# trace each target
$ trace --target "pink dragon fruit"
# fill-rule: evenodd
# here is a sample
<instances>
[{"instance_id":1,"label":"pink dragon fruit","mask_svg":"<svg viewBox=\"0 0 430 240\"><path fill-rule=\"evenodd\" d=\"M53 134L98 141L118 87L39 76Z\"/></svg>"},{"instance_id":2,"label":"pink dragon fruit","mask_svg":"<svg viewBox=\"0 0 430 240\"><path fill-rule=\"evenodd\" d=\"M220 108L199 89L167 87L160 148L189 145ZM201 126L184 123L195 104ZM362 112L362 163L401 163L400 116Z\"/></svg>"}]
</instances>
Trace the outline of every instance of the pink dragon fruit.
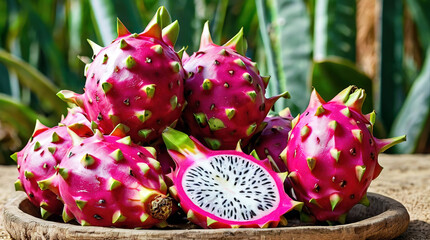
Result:
<instances>
[{"instance_id":1,"label":"pink dragon fruit","mask_svg":"<svg viewBox=\"0 0 430 240\"><path fill-rule=\"evenodd\" d=\"M143 32L139 34L131 34L118 19L118 37L108 46L103 48L90 41L92 47L94 51L94 61L86 66L85 74L86 76L85 93L80 95L67 90L59 91L58 96L63 100L74 103L84 109L90 120L95 122L100 130L106 134L110 133L117 124L122 123L125 127L134 142L148 143L161 135L162 130L167 126L174 125L179 118L184 106L184 81L186 74L182 66L180 56L174 51L173 47L178 35L179 27L177 20L161 30L163 26L170 22L170 17L164 7L161 7Z\"/></svg>"},{"instance_id":2,"label":"pink dragon fruit","mask_svg":"<svg viewBox=\"0 0 430 240\"><path fill-rule=\"evenodd\" d=\"M162 136L170 154L176 163L177 167L173 174L173 186L169 188L171 195L180 201L180 205L187 214L187 219L203 228L271 227L276 227L280 221L284 224L286 220L282 215L294 208L300 209L304 204L293 200L283 191L283 183L288 173L277 173L272 170L267 159L262 161L238 151L230 150L224 150L212 151L205 147L194 138L171 128L167 128Z\"/></svg>"},{"instance_id":3,"label":"pink dragon fruit","mask_svg":"<svg viewBox=\"0 0 430 240\"><path fill-rule=\"evenodd\" d=\"M213 43L209 31L208 22L206 22L202 33L199 51L195 53L184 62L184 67L190 76L185 84L185 96L188 104L184 111L185 122L189 125L192 135L205 142L211 149L234 149L238 141L242 138L242 143L246 144L257 131L268 112L279 97L289 97L288 92L268 99L265 98L265 89L268 83L269 77L261 77L255 62L244 56L246 49L246 41L243 37L243 30L221 47Z\"/></svg>"},{"instance_id":4,"label":"pink dragon fruit","mask_svg":"<svg viewBox=\"0 0 430 240\"><path fill-rule=\"evenodd\" d=\"M87 126L89 128L91 128L91 123L88 118L86 114L82 109L78 107L73 107L75 108L70 108L69 107L67 116L60 121L60 125L63 124L67 126L77 124L77 123L80 124Z\"/></svg>"},{"instance_id":5,"label":"pink dragon fruit","mask_svg":"<svg viewBox=\"0 0 430 240\"><path fill-rule=\"evenodd\" d=\"M14 154L10 157L16 161L19 174L18 179L15 183L15 189L25 191L29 199L35 206L40 207L41 215L44 219L48 218L52 214L57 214L61 213L63 205L57 198L56 192L45 188L45 182L50 182L56 173L55 169L72 144L71 138L67 132L67 127L63 125L49 128L37 121L33 134L26 146L21 151ZM87 136L92 134L92 131L84 125L70 123L70 128L77 132L81 136ZM73 118L68 116L69 119Z\"/></svg>"},{"instance_id":6,"label":"pink dragon fruit","mask_svg":"<svg viewBox=\"0 0 430 240\"><path fill-rule=\"evenodd\" d=\"M132 143L130 136L122 137L126 133L114 130L113 135L103 135L98 129L93 137L83 139L78 137L71 132L73 139L73 146L59 165L57 178L59 193L64 203L63 220L67 222L74 218L82 225L109 226L132 228L138 227L145 228L156 226L162 227L166 225L165 221L172 211L172 200L166 196L168 188L164 180L159 162L155 158L155 152L153 148L145 148Z\"/></svg>"},{"instance_id":7,"label":"pink dragon fruit","mask_svg":"<svg viewBox=\"0 0 430 240\"><path fill-rule=\"evenodd\" d=\"M396 144L406 140L405 136L388 139L377 139L372 134L375 112L365 116L360 111L365 98L365 93L363 89L358 89L354 86L349 86L330 101L326 103L314 89L308 108L300 115L292 121L292 128L287 146L282 155L286 159L289 177L298 200L303 201L310 212L317 220L343 223L347 213L356 203L369 204L366 193L371 181L377 177L382 169L377 160L379 153Z\"/></svg>"},{"instance_id":8,"label":"pink dragon fruit","mask_svg":"<svg viewBox=\"0 0 430 240\"><path fill-rule=\"evenodd\" d=\"M288 134L291 129L291 121L293 118L288 108L287 108L279 113L279 116L267 116L264 120L265 127L256 140L254 146L256 152L261 159L268 158L270 161L274 170L278 172L284 172L288 170L285 163L280 156L281 152L284 150L287 145L288 139Z\"/></svg>"}]
</instances>

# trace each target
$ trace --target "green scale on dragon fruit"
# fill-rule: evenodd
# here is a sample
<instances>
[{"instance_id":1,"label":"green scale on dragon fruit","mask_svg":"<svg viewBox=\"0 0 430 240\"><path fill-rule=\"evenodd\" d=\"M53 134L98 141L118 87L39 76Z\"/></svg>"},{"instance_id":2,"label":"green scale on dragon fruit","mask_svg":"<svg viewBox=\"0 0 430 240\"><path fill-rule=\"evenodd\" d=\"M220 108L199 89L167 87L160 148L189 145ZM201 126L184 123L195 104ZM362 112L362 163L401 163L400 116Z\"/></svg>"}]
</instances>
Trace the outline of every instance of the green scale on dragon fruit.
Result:
<instances>
[{"instance_id":1,"label":"green scale on dragon fruit","mask_svg":"<svg viewBox=\"0 0 430 240\"><path fill-rule=\"evenodd\" d=\"M57 192L47 189L45 183L53 180L56 172L56 168L72 144L72 140L67 132L67 126L81 136L90 136L93 134L90 128L90 123L81 113L77 112L73 109L69 109L69 113L66 117L67 121L63 121L57 126L50 128L45 126L38 121L36 123L35 129L30 139L25 147L20 151L10 157L16 161L19 174L18 179L15 183L15 189L24 191L33 205L40 207L40 211L42 218L46 219L53 214L60 214L63 206L62 202L57 197Z\"/></svg>"},{"instance_id":2,"label":"green scale on dragon fruit","mask_svg":"<svg viewBox=\"0 0 430 240\"><path fill-rule=\"evenodd\" d=\"M174 186L169 188L170 194L179 201L181 207L187 215L189 220L203 228L231 228L274 227L287 224L286 220L283 215L293 209L301 210L303 203L292 200L284 191L283 183L288 173L277 173L272 170L268 160L259 160L254 150L252 157L240 151L230 150L209 150L194 138L174 129L167 128L162 136L169 153L174 160L177 166L172 175Z\"/></svg>"},{"instance_id":3,"label":"green scale on dragon fruit","mask_svg":"<svg viewBox=\"0 0 430 240\"><path fill-rule=\"evenodd\" d=\"M184 61L184 69L189 73L185 85L185 97L188 104L184 111L183 117L189 126L192 135L204 142L212 149L234 149L239 139L245 145L259 129L262 122L277 99L281 97L289 97L288 92L268 99L265 98L265 91L270 77L260 77L257 64L245 56L246 48L246 41L243 36L243 30L221 47L213 43L209 31L208 22L206 22L201 38L200 49Z\"/></svg>"},{"instance_id":4,"label":"green scale on dragon fruit","mask_svg":"<svg viewBox=\"0 0 430 240\"><path fill-rule=\"evenodd\" d=\"M344 223L348 211L358 203L369 204L366 193L371 181L379 175L382 169L378 162L378 154L396 144L406 140L405 136L388 139L378 139L373 136L373 126L375 119L375 112L363 116L361 110L365 97L365 91L354 86L350 86L342 91L330 101L326 103L314 89L312 93L309 105L306 110L292 121L292 128L287 146L282 155L286 160L290 180L298 200L304 202L306 207L317 220Z\"/></svg>"},{"instance_id":5,"label":"green scale on dragon fruit","mask_svg":"<svg viewBox=\"0 0 430 240\"><path fill-rule=\"evenodd\" d=\"M62 99L82 107L87 114L90 120L95 122L100 130L106 134L110 133L117 124L123 124L134 142L141 143L148 143L160 136L162 130L168 126L174 126L180 116L184 106L184 100L183 91L186 74L182 66L181 57L183 50L176 53L173 48L179 33L179 26L177 21L170 23L170 17L165 8L160 7L154 17L143 32L139 34L131 34L119 20L117 25L118 37L109 45L103 48L89 40L94 52L94 61L86 66L85 71L86 81L84 94L77 94L67 90L60 91L57 95Z\"/></svg>"},{"instance_id":6,"label":"green scale on dragon fruit","mask_svg":"<svg viewBox=\"0 0 430 240\"><path fill-rule=\"evenodd\" d=\"M62 216L65 223L75 218L82 226L109 226L131 228L149 228L154 226L163 227L167 225L166 220L172 212L172 200L166 196L168 189L159 163L155 158L155 150L150 147L145 148L132 143L130 136L126 136L122 128L118 127L111 135L104 135L97 129L93 137L83 139L69 131L73 140L73 145L58 167L57 186L64 205Z\"/></svg>"}]
</instances>

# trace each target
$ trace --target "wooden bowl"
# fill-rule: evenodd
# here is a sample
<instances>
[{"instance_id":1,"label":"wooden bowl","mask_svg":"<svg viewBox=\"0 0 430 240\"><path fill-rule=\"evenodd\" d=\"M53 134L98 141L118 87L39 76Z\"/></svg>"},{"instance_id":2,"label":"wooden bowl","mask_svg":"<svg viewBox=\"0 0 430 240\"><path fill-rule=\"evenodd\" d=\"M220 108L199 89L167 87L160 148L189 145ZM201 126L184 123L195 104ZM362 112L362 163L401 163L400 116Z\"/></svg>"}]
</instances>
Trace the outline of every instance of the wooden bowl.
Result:
<instances>
[{"instance_id":1,"label":"wooden bowl","mask_svg":"<svg viewBox=\"0 0 430 240\"><path fill-rule=\"evenodd\" d=\"M125 239L239 239L297 239L324 240L353 239L392 239L406 231L409 223L409 215L405 207L400 203L388 197L373 193L368 193L368 198L370 202L370 207L365 207L357 204L350 212L346 220L346 224L333 226L303 225L296 218L290 219L287 227L283 227L260 229L194 229L172 229L172 225L167 229L145 229L141 230L100 227L82 226L76 224L62 223L57 219L45 220L40 218L39 209L35 207L27 200L26 195L21 192L13 196L6 204L3 211L4 226L13 239L110 239L114 240ZM192 225L184 225L189 227Z\"/></svg>"}]
</instances>

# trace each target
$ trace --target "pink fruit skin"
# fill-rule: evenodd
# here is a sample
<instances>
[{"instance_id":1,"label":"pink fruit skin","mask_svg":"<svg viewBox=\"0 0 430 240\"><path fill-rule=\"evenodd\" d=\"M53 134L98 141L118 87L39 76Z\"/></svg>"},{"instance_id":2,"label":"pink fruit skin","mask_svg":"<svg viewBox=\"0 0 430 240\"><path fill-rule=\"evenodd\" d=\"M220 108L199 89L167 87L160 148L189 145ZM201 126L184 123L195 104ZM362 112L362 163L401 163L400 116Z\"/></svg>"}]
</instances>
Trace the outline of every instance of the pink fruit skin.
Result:
<instances>
[{"instance_id":1,"label":"pink fruit skin","mask_svg":"<svg viewBox=\"0 0 430 240\"><path fill-rule=\"evenodd\" d=\"M83 225L110 226L132 228L136 227L149 228L165 220L155 218L150 212L151 202L157 198L166 199L167 187L164 181L159 163L155 160L153 155L143 147L133 144L128 145L121 142L121 138L116 136L103 136L97 132L94 137L83 139L81 143L71 148L69 152L70 157L66 156L59 166L58 182L60 194L65 206L63 216L66 221L74 217ZM84 160L86 156L91 156L86 165ZM83 205L79 206L76 201L85 201ZM113 154L119 148L122 154ZM118 182L112 186L113 179ZM165 213L168 217L169 212Z\"/></svg>"},{"instance_id":2,"label":"pink fruit skin","mask_svg":"<svg viewBox=\"0 0 430 240\"><path fill-rule=\"evenodd\" d=\"M255 64L248 58L238 53L236 44L230 44L219 46L213 43L206 23L203 31L200 49L184 61L184 67L190 76L185 84L185 96L188 104L184 111L183 117L191 130L191 134L207 144L211 149L234 149L240 139L245 145L256 131L275 102L280 96L268 99L265 98L265 89L268 83L263 81ZM233 39L242 38L239 32ZM211 119L218 121L211 124ZM200 120L196 119L200 113Z\"/></svg>"},{"instance_id":3,"label":"pink fruit skin","mask_svg":"<svg viewBox=\"0 0 430 240\"><path fill-rule=\"evenodd\" d=\"M283 182L284 178L272 170L268 160L258 160L244 153L232 150L222 150L214 151L207 148L191 136L189 138L192 143L177 143L179 148L184 145L186 149L179 149L173 150L168 146L168 152L176 163L177 167L173 174L173 179L174 185L171 189L171 193L180 203L181 208L189 215L188 219L194 223L204 228L235 228L239 227L248 228L276 227L278 224L282 215L296 207L299 203L292 200L283 190ZM198 206L189 198L182 185L185 174L187 169L198 163L209 160L211 158L220 155L232 155L247 159L252 163L257 164L272 176L276 183L276 186L279 191L279 205L274 207L273 211L264 215L260 218L246 221L235 221L224 219L202 209ZM162 135L166 142L170 135L172 139L179 139L177 131L169 129ZM209 223L208 217L214 222ZM192 216L190 217L190 211L192 211ZM180 137L182 141L185 138Z\"/></svg>"},{"instance_id":4,"label":"pink fruit skin","mask_svg":"<svg viewBox=\"0 0 430 240\"><path fill-rule=\"evenodd\" d=\"M343 221L345 214L356 204L360 202L367 205L366 192L372 180L376 178L382 169L377 160L379 152L394 144L393 139L382 140L374 138L367 127L371 128L370 118L361 114L361 107L365 97L363 89L356 90L352 86L340 93L330 102L325 103L314 89L308 108L298 118L292 121L297 121L291 132L286 151L287 167L290 173L289 177L298 200L303 201L312 214L320 221Z\"/></svg>"},{"instance_id":5,"label":"pink fruit skin","mask_svg":"<svg viewBox=\"0 0 430 240\"><path fill-rule=\"evenodd\" d=\"M88 127L89 128L91 128L91 123L88 118L87 114L80 108L78 107L73 107L75 108L68 109L68 113L66 117L59 122L64 125L69 126L77 123L82 124Z\"/></svg>"},{"instance_id":6,"label":"pink fruit skin","mask_svg":"<svg viewBox=\"0 0 430 240\"><path fill-rule=\"evenodd\" d=\"M288 141L288 134L291 129L291 117L272 116L268 116L264 120L267 124L256 141L255 149L261 160L269 156L273 159L272 166L274 170L279 172L283 172L288 171L285 162L281 159L280 155L287 145Z\"/></svg>"},{"instance_id":7,"label":"pink fruit skin","mask_svg":"<svg viewBox=\"0 0 430 240\"><path fill-rule=\"evenodd\" d=\"M46 211L57 214L61 213L63 205L60 200L57 199L57 195L49 189L43 190L39 188L38 182L49 178L55 175L56 171L55 168L60 162L63 157L72 144L71 139L67 132L66 127L60 126L49 128L38 123L38 124L32 138L22 150L17 153L17 161L19 174L18 178L22 185L23 189L26 193L29 199L35 206L39 207L43 206ZM52 137L54 133L58 134L59 140L55 142L52 142ZM49 148L55 149L55 152L52 153ZM36 145L40 145L40 147L35 147Z\"/></svg>"}]
</instances>

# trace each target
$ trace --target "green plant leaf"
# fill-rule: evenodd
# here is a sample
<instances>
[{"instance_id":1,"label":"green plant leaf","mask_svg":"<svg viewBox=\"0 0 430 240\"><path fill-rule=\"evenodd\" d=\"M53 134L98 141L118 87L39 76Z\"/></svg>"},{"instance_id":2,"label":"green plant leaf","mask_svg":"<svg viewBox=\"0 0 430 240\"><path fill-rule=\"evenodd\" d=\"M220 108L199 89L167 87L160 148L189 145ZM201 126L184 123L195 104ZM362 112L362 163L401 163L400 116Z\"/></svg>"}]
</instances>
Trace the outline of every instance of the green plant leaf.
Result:
<instances>
[{"instance_id":1,"label":"green plant leaf","mask_svg":"<svg viewBox=\"0 0 430 240\"><path fill-rule=\"evenodd\" d=\"M373 109L373 101L372 92L373 94L372 80L366 75L359 70L357 68L353 63L347 60L338 58L329 58L321 61L314 61L313 66L311 80L312 85L325 100L327 101L331 99L341 91L350 85L355 85L360 88L363 88L366 92L366 99L363 105L363 113L370 113Z\"/></svg>"},{"instance_id":2,"label":"green plant leaf","mask_svg":"<svg viewBox=\"0 0 430 240\"><path fill-rule=\"evenodd\" d=\"M4 94L0 94L0 121L8 123L15 128L19 135L23 139L28 139L31 135L33 131L36 120L37 118L44 124L48 125L52 125L53 121L38 115L37 113L30 108L14 100L10 97Z\"/></svg>"},{"instance_id":3,"label":"green plant leaf","mask_svg":"<svg viewBox=\"0 0 430 240\"><path fill-rule=\"evenodd\" d=\"M314 59L319 60L332 56L341 57L349 60L355 63L356 57L356 0L344 0L340 1L334 0L316 0L314 22Z\"/></svg>"},{"instance_id":4,"label":"green plant leaf","mask_svg":"<svg viewBox=\"0 0 430 240\"><path fill-rule=\"evenodd\" d=\"M414 82L401 109L394 122L389 135L392 137L407 134L407 141L393 147L393 151L397 153L414 153L421 142L425 144L428 135L425 131L426 127L430 124L430 48L427 49L426 59L421 72L417 79Z\"/></svg>"},{"instance_id":5,"label":"green plant leaf","mask_svg":"<svg viewBox=\"0 0 430 240\"><path fill-rule=\"evenodd\" d=\"M406 3L410 12L412 13L412 17L418 29L418 33L420 40L421 45L425 51L427 49L430 43L430 12L427 10L430 9L430 1L426 0L406 0Z\"/></svg>"},{"instance_id":6,"label":"green plant leaf","mask_svg":"<svg viewBox=\"0 0 430 240\"><path fill-rule=\"evenodd\" d=\"M36 69L27 63L16 57L8 53L2 49L0 49L0 62L4 63L8 68L14 69L16 73L19 77L20 82L25 86L31 89L37 96L37 97L53 110L57 114L59 115L64 112L66 108L66 104L57 97L56 94L59 90L41 73Z\"/></svg>"},{"instance_id":7,"label":"green plant leaf","mask_svg":"<svg viewBox=\"0 0 430 240\"><path fill-rule=\"evenodd\" d=\"M113 1L105 0L94 0L90 1L92 9L93 24L98 35L101 39L103 43L99 43L97 44L107 46L112 40L116 39L117 35L116 30L116 20L115 5Z\"/></svg>"},{"instance_id":8,"label":"green plant leaf","mask_svg":"<svg viewBox=\"0 0 430 240\"><path fill-rule=\"evenodd\" d=\"M280 99L276 104L276 108L280 110L287 106L289 106L294 115L302 111L306 108L310 94L308 82L308 77L311 64L311 50L310 27L310 22L305 3L301 0L290 0L266 1L267 5L263 4L263 1L256 0L257 11L259 19L260 34L263 40L265 51L267 55L267 68L272 78L269 83L268 92L271 96L287 90L291 93L291 101Z\"/></svg>"}]
</instances>

